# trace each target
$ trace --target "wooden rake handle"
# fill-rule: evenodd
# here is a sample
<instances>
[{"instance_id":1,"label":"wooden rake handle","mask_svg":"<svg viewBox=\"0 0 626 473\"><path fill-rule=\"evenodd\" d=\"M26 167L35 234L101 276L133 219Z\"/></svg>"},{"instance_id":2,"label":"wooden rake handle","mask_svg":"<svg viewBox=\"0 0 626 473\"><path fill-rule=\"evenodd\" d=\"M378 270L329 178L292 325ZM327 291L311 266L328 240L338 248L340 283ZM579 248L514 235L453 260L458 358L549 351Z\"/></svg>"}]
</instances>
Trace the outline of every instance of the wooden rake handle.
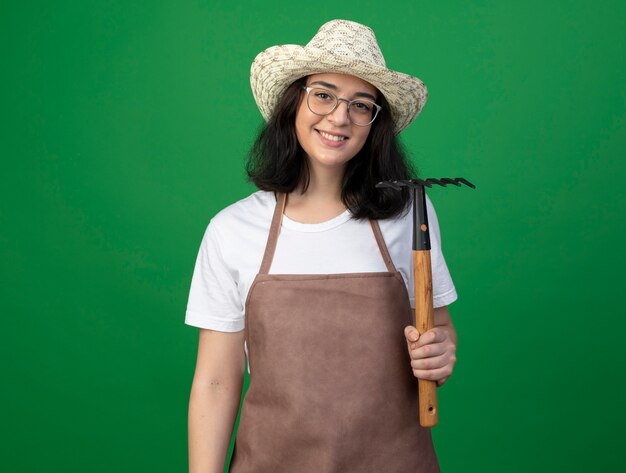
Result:
<instances>
[{"instance_id":1,"label":"wooden rake handle","mask_svg":"<svg viewBox=\"0 0 626 473\"><path fill-rule=\"evenodd\" d=\"M432 294L432 272L431 265L430 250L413 250L414 276L415 306L415 325L421 337L428 330L434 327L433 295ZM432 380L418 379L418 386L420 413L420 425L423 427L433 427L437 425L438 419L437 382Z\"/></svg>"}]
</instances>

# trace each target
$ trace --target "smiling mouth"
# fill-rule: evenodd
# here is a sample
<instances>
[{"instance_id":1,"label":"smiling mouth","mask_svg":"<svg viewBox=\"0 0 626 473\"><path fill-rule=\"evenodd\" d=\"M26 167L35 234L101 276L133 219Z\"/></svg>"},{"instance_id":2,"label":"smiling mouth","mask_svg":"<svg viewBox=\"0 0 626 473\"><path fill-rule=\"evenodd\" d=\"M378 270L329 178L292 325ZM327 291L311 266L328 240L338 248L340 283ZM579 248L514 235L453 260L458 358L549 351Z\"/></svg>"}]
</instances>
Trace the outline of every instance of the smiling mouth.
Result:
<instances>
[{"instance_id":1,"label":"smiling mouth","mask_svg":"<svg viewBox=\"0 0 626 473\"><path fill-rule=\"evenodd\" d=\"M332 135L328 133L324 132L320 130L316 130L320 135L326 139L331 141L340 142L349 139L347 137L339 135Z\"/></svg>"}]
</instances>

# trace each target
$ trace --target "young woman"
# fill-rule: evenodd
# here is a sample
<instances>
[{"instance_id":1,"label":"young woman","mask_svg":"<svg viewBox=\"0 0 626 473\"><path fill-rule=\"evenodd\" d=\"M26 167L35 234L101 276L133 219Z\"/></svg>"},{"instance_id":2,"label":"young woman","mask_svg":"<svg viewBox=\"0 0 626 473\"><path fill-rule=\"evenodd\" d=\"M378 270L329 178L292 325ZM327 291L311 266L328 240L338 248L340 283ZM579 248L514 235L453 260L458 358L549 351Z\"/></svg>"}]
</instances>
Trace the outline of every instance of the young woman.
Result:
<instances>
[{"instance_id":1,"label":"young woman","mask_svg":"<svg viewBox=\"0 0 626 473\"><path fill-rule=\"evenodd\" d=\"M238 410L247 357L250 383L243 405L230 472L435 472L440 470L429 430L419 426L417 378L436 380L441 386L454 370L457 338L446 306L457 297L442 254L436 214L429 200L435 327L420 336L413 325L412 219L410 194L375 188L377 181L416 177L395 138L421 111L428 93L419 79L387 69L372 30L357 23L337 19L325 24L306 46L276 46L259 53L251 68L251 83L254 97L267 123L253 147L247 167L248 175L260 190L220 211L208 225L195 266L185 323L200 328L198 355L189 408L190 472L222 472Z\"/></svg>"}]
</instances>

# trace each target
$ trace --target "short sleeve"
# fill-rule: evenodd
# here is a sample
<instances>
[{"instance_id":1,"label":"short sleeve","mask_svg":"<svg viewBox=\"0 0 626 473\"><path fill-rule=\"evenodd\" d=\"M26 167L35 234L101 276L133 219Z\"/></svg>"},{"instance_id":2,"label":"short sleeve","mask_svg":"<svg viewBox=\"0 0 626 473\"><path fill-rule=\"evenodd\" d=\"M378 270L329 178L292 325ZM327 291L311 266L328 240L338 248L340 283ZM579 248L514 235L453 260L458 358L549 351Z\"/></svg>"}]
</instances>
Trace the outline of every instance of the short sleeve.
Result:
<instances>
[{"instance_id":1,"label":"short sleeve","mask_svg":"<svg viewBox=\"0 0 626 473\"><path fill-rule=\"evenodd\" d=\"M442 249L440 229L437 216L433 205L429 198L427 198L427 206L429 230L431 243L431 260L433 291L433 307L436 308L445 306L450 304L458 298L457 293L445 261Z\"/></svg>"},{"instance_id":2,"label":"short sleeve","mask_svg":"<svg viewBox=\"0 0 626 473\"><path fill-rule=\"evenodd\" d=\"M192 326L226 332L236 332L244 329L245 324L243 312L243 306L238 288L238 284L223 258L220 249L220 238L213 219L209 224L203 237L195 265L191 285L186 312L185 323Z\"/></svg>"}]
</instances>

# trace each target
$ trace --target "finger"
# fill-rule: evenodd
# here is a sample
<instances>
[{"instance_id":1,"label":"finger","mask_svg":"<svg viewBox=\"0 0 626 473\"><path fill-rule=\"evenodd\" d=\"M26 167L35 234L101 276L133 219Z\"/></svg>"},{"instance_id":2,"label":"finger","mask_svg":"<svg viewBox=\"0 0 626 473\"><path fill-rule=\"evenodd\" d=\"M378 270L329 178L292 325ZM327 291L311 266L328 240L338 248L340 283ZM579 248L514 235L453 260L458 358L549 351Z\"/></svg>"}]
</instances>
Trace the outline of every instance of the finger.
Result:
<instances>
[{"instance_id":1,"label":"finger","mask_svg":"<svg viewBox=\"0 0 626 473\"><path fill-rule=\"evenodd\" d=\"M439 356L445 354L448 350L447 344L443 343L435 343L422 346L417 346L409 350L410 358L415 360L420 359Z\"/></svg>"},{"instance_id":2,"label":"finger","mask_svg":"<svg viewBox=\"0 0 626 473\"><path fill-rule=\"evenodd\" d=\"M435 327L423 333L419 338L416 344L416 348L418 348L429 344L438 343L445 341L448 336L448 334L445 330Z\"/></svg>"},{"instance_id":3,"label":"finger","mask_svg":"<svg viewBox=\"0 0 626 473\"><path fill-rule=\"evenodd\" d=\"M432 380L439 380L451 376L451 368L447 367L441 368L432 370L428 370L414 369L412 370L415 377L419 379Z\"/></svg>"},{"instance_id":4,"label":"finger","mask_svg":"<svg viewBox=\"0 0 626 473\"><path fill-rule=\"evenodd\" d=\"M444 354L444 355L437 356L426 358L416 359L412 359L410 363L413 369L424 370L435 370L447 367L450 363L450 360L448 356Z\"/></svg>"},{"instance_id":5,"label":"finger","mask_svg":"<svg viewBox=\"0 0 626 473\"><path fill-rule=\"evenodd\" d=\"M414 342L418 340L420 336L418 330L413 326L410 325L405 327L404 331L405 337L408 341Z\"/></svg>"},{"instance_id":6,"label":"finger","mask_svg":"<svg viewBox=\"0 0 626 473\"><path fill-rule=\"evenodd\" d=\"M407 326L404 330L404 334L407 341L407 345L409 352L417 347L417 343L420 337L419 333L414 326Z\"/></svg>"}]
</instances>

